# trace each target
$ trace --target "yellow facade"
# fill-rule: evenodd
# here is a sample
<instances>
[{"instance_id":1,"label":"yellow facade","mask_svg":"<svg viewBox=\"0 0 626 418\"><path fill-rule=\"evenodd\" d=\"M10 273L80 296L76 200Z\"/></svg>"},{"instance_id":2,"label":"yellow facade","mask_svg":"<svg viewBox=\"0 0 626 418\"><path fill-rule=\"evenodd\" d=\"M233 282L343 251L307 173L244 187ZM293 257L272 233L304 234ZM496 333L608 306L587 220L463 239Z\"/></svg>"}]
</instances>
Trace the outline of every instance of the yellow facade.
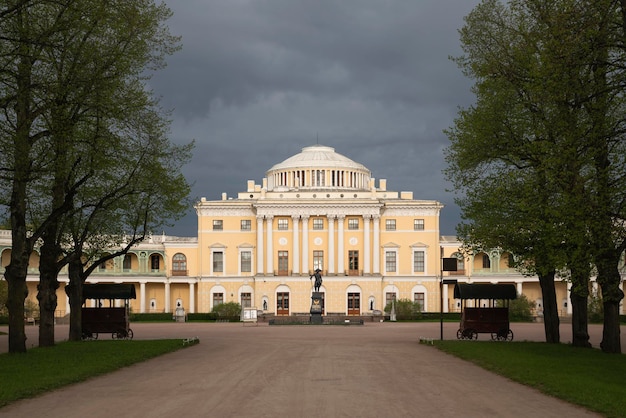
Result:
<instances>
[{"instance_id":1,"label":"yellow facade","mask_svg":"<svg viewBox=\"0 0 626 418\"><path fill-rule=\"evenodd\" d=\"M541 292L536 278L523 276L508 266L510 254L495 251L464 257L459 255L459 243L455 237L441 237L438 218L444 206L435 200L414 200L412 192L387 190L387 181L374 179L367 168L335 152L333 148L315 145L271 167L260 183L248 179L246 190L231 198L224 194L220 200L201 199L195 206L198 219L198 237L151 236L131 250L126 257L113 260L95 271L87 281L94 283L134 283L138 297L130 302L133 312L173 312L179 307L188 312L209 312L218 303L234 302L253 307L268 315L288 315L307 314L310 310L313 287L312 273L319 268L323 274L324 315L373 315L381 312L392 298L419 301L424 311L457 311L461 303L453 298L453 284L440 285L441 278L471 283L512 283L531 300L541 305ZM36 301L38 254L34 251L28 277L29 299ZM557 297L563 316L571 312L566 283L557 283ZM58 296L58 316L67 315L69 307L64 291L67 275L63 270L59 278L62 283ZM10 257L10 232L0 231L0 260L5 267ZM442 272L441 257L460 258L457 272Z\"/></svg>"}]
</instances>

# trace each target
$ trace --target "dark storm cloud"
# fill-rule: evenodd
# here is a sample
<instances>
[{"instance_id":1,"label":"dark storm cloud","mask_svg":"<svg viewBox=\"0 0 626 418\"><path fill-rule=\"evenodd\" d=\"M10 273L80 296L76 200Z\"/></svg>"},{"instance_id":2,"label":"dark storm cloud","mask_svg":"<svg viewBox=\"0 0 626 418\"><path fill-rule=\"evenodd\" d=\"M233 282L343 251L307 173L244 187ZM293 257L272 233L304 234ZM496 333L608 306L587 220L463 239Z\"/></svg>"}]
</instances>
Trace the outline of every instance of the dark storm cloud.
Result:
<instances>
[{"instance_id":1,"label":"dark storm cloud","mask_svg":"<svg viewBox=\"0 0 626 418\"><path fill-rule=\"evenodd\" d=\"M334 147L336 151L368 167L377 179L386 178L388 189L396 191L413 191L415 199L437 199L448 205L442 214L442 232L452 235L458 215L440 172L444 168L443 151L448 142L442 131L451 125L459 106L467 106L472 100L469 90L470 83L447 57L460 54L457 30L477 0L306 1L290 0L171 0L166 2L175 14L169 23L172 33L183 37L183 50L170 58L168 68L156 74L151 83L165 108L173 109L172 139L176 142L197 141L193 161L184 171L189 181L194 183L193 196L220 199L222 191L232 197L245 189L247 179L259 183L270 167L299 152L303 147L317 143ZM195 213L191 210L171 233L195 235Z\"/></svg>"}]
</instances>

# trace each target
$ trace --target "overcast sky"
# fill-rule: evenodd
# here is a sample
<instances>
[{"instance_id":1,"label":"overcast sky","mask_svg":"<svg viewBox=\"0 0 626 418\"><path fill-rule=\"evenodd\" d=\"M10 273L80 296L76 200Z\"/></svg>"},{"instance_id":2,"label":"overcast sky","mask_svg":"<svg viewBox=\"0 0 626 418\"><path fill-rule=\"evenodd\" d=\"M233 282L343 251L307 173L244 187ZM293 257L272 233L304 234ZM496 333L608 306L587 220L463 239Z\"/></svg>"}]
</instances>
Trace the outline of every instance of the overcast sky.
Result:
<instances>
[{"instance_id":1,"label":"overcast sky","mask_svg":"<svg viewBox=\"0 0 626 418\"><path fill-rule=\"evenodd\" d=\"M472 103L471 83L448 57L461 54L458 32L465 17L479 0L314 0L165 0L175 15L168 23L172 34L182 36L183 49L168 59L168 67L155 75L150 84L166 109L172 109L171 139L178 144L196 140L193 161L182 170L189 182L193 183L192 198L219 200L223 191L232 197L246 189L248 179L260 184L267 170L276 164L300 152L303 147L317 144L331 146L339 153L368 167L376 179L387 179L387 190L412 191L415 199L434 199L444 204L440 226L442 235L453 235L460 217L441 171L445 166L443 151L449 141L442 131L451 126L460 106L465 107ZM165 232L170 235L197 236L197 217L192 207L188 214Z\"/></svg>"}]
</instances>

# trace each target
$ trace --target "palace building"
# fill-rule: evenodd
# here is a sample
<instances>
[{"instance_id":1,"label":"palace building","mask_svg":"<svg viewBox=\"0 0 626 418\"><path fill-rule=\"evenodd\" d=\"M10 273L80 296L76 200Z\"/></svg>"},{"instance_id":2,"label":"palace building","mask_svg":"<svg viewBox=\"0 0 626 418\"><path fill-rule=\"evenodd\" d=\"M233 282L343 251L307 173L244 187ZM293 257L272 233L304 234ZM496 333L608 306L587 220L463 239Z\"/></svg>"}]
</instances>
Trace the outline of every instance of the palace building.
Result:
<instances>
[{"instance_id":1,"label":"palace building","mask_svg":"<svg viewBox=\"0 0 626 418\"><path fill-rule=\"evenodd\" d=\"M443 205L437 201L415 199L411 191L388 191L386 179L376 180L368 168L338 153L331 146L313 145L268 169L260 184L248 179L246 189L233 198L223 194L220 200L201 199L195 206L198 218L198 237L150 236L126 255L99 267L88 279L88 283L133 283L138 299L130 301L133 312L173 312L179 307L190 313L209 312L217 303L238 302L244 307L253 307L268 315L288 315L309 314L314 272L318 268L322 273L323 315L351 315L366 316L378 313L392 300L408 299L419 303L423 311L458 311L461 303L453 298L453 285L439 285L442 277L469 283L514 283L518 291L537 303L537 312L541 313L541 291L536 277L526 277L508 266L513 255L499 251L481 252L465 258L458 253L460 244L455 237L440 236L439 218ZM32 254L28 280L30 300L36 303L38 275L38 255ZM57 317L67 316L69 305L64 290L68 272L61 271ZM557 283L557 296L563 317L571 313L567 283ZM10 258L10 231L1 231L0 236L1 263L6 267ZM458 257L456 272L441 272L441 257Z\"/></svg>"}]
</instances>

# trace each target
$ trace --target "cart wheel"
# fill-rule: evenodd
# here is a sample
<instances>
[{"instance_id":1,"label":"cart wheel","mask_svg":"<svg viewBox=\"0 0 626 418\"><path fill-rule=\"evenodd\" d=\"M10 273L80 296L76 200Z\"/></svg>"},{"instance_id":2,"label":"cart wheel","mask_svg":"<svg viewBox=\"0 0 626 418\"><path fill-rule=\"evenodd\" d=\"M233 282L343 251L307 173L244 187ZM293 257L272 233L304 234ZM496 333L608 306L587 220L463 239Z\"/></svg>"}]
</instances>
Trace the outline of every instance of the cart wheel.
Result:
<instances>
[{"instance_id":1,"label":"cart wheel","mask_svg":"<svg viewBox=\"0 0 626 418\"><path fill-rule=\"evenodd\" d=\"M491 340L494 341L499 341L500 339L499 333L492 332L491 335Z\"/></svg>"},{"instance_id":2,"label":"cart wheel","mask_svg":"<svg viewBox=\"0 0 626 418\"><path fill-rule=\"evenodd\" d=\"M112 339L125 339L127 338L127 334L126 330L122 329L112 333Z\"/></svg>"},{"instance_id":3,"label":"cart wheel","mask_svg":"<svg viewBox=\"0 0 626 418\"><path fill-rule=\"evenodd\" d=\"M457 339L462 340L460 339L465 339L465 337L463 333L463 332L464 331L459 328L457 331Z\"/></svg>"},{"instance_id":4,"label":"cart wheel","mask_svg":"<svg viewBox=\"0 0 626 418\"><path fill-rule=\"evenodd\" d=\"M84 341L93 339L93 336L91 332L87 331L83 331L81 337L82 340Z\"/></svg>"},{"instance_id":5,"label":"cart wheel","mask_svg":"<svg viewBox=\"0 0 626 418\"><path fill-rule=\"evenodd\" d=\"M514 337L512 330L508 329L505 340L508 341L512 341Z\"/></svg>"},{"instance_id":6,"label":"cart wheel","mask_svg":"<svg viewBox=\"0 0 626 418\"><path fill-rule=\"evenodd\" d=\"M99 339L98 338L98 333L92 333L92 337L91 338L95 340Z\"/></svg>"},{"instance_id":7,"label":"cart wheel","mask_svg":"<svg viewBox=\"0 0 626 418\"><path fill-rule=\"evenodd\" d=\"M132 329L129 328L127 331L126 339L132 340L133 338L133 333Z\"/></svg>"},{"instance_id":8,"label":"cart wheel","mask_svg":"<svg viewBox=\"0 0 626 418\"><path fill-rule=\"evenodd\" d=\"M468 338L470 339L477 340L478 336L478 335L477 331L473 329L469 329L468 331L467 329Z\"/></svg>"}]
</instances>

